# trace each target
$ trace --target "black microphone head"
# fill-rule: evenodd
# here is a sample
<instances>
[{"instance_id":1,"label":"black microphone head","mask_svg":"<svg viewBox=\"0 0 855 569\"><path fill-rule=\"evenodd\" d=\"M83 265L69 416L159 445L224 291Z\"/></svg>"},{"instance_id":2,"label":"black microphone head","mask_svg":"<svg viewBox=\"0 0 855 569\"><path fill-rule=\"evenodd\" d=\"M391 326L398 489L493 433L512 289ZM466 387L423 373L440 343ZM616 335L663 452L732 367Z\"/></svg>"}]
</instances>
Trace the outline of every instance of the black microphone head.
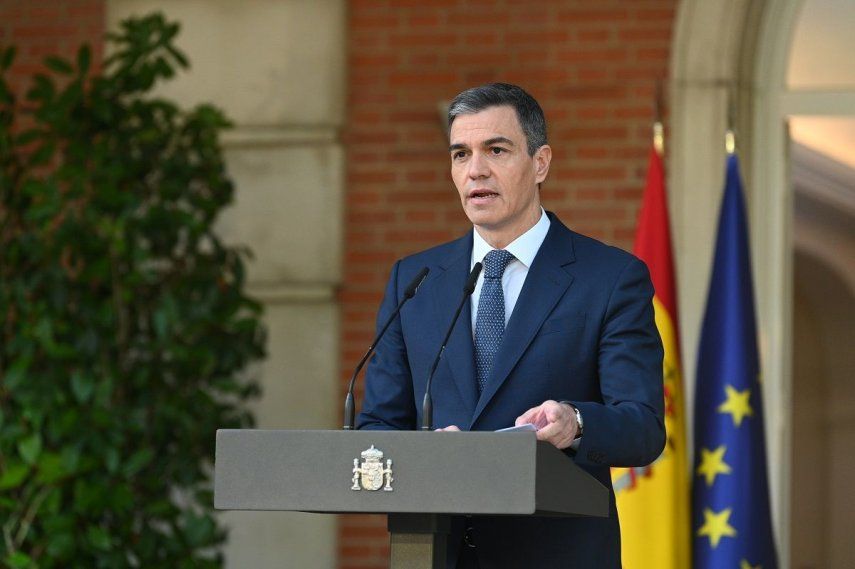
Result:
<instances>
[{"instance_id":1,"label":"black microphone head","mask_svg":"<svg viewBox=\"0 0 855 569\"><path fill-rule=\"evenodd\" d=\"M427 276L429 272L429 267L423 267L417 274L407 287L404 292L404 297L408 299L413 297L416 293L419 287Z\"/></svg>"},{"instance_id":2,"label":"black microphone head","mask_svg":"<svg viewBox=\"0 0 855 569\"><path fill-rule=\"evenodd\" d=\"M476 284L478 278L482 269L482 262L477 262L473 267L468 277L465 285L463 291L466 296L471 295L474 291Z\"/></svg>"}]
</instances>

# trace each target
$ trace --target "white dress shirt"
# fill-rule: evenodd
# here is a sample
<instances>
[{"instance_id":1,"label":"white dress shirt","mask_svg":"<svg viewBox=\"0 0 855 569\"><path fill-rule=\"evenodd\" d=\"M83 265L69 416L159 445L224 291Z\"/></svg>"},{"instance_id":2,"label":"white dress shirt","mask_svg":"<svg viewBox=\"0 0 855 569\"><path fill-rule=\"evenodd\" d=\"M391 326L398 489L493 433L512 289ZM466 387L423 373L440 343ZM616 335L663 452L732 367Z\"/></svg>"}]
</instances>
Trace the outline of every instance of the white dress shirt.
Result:
<instances>
[{"instance_id":1,"label":"white dress shirt","mask_svg":"<svg viewBox=\"0 0 855 569\"><path fill-rule=\"evenodd\" d=\"M508 264L502 276L502 286L505 304L505 325L507 325L520 294L530 267L548 232L551 222L542 207L539 222L504 248L516 257ZM478 262L483 262L484 257L493 249L480 235L477 230L473 228L473 245L470 269ZM483 270L479 277L471 299L471 319L473 342L476 327L477 311L484 279ZM577 438L570 445L570 449L577 450L581 442L581 438Z\"/></svg>"},{"instance_id":2,"label":"white dress shirt","mask_svg":"<svg viewBox=\"0 0 855 569\"><path fill-rule=\"evenodd\" d=\"M502 276L502 286L505 303L505 324L507 325L520 294L530 267L546 236L550 226L550 221L542 207L539 222L504 248L516 258L508 264ZM477 229L473 228L473 245L470 269L478 262L483 262L484 258L493 248L482 238ZM471 327L474 339L478 306L484 279L483 270L478 279L471 300Z\"/></svg>"}]
</instances>

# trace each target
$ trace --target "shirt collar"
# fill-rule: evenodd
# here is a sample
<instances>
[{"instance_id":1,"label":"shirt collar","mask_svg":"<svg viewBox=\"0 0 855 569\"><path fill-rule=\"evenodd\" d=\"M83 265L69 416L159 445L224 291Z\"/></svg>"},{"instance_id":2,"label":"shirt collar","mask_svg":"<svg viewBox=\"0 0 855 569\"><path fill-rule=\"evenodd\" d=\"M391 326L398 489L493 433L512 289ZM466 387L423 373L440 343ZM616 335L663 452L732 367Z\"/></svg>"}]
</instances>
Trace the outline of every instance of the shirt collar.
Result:
<instances>
[{"instance_id":1,"label":"shirt collar","mask_svg":"<svg viewBox=\"0 0 855 569\"><path fill-rule=\"evenodd\" d=\"M532 263L548 232L550 225L550 220L541 206L541 217L535 225L504 248L528 268ZM471 266L474 266L475 262L482 262L484 258L493 248L480 235L473 227L473 245Z\"/></svg>"}]
</instances>

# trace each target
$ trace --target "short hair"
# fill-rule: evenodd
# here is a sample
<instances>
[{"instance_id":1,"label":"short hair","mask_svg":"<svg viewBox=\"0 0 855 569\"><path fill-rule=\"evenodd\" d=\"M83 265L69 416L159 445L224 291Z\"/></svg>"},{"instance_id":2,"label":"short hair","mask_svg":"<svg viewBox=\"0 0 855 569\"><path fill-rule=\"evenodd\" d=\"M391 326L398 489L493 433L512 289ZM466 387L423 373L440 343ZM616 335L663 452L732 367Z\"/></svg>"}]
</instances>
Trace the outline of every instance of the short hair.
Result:
<instances>
[{"instance_id":1,"label":"short hair","mask_svg":"<svg viewBox=\"0 0 855 569\"><path fill-rule=\"evenodd\" d=\"M465 90L456 96L449 106L448 115L448 124L449 132L453 122L458 116L477 113L491 107L502 106L511 106L515 111L526 138L528 155L532 156L539 148L547 143L547 132L544 114L538 102L529 94L520 87L512 84L502 83L491 83Z\"/></svg>"}]
</instances>

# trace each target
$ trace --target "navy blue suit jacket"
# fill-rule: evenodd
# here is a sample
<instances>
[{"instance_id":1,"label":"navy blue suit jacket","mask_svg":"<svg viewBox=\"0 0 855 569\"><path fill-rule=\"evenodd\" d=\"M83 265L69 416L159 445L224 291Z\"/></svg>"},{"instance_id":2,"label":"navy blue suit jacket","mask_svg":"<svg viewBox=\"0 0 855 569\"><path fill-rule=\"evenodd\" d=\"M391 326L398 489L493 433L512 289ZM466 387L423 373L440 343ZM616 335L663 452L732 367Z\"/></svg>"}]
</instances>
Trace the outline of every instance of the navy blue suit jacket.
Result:
<instances>
[{"instance_id":1,"label":"navy blue suit jacket","mask_svg":"<svg viewBox=\"0 0 855 569\"><path fill-rule=\"evenodd\" d=\"M609 519L519 517L477 517L469 520L482 567L620 567L620 536L609 472L609 466L641 466L656 460L665 443L662 379L662 346L654 321L652 301L653 289L646 266L631 254L571 231L550 213L551 227L532 264L504 334L491 374L480 397L477 391L469 304L462 312L432 382L435 427L456 425L463 430L495 430L513 425L517 416L547 400L570 401L580 409L584 422L584 434L577 452L565 452L611 490ZM471 262L472 232L462 238L403 259L395 263L378 316L378 323L385 322L401 298L405 287L422 267L430 267L430 274L387 332L368 368L364 403L357 428L413 430L421 423L421 403L429 370L459 302ZM458 551L463 521L456 519L449 543L450 567Z\"/></svg>"}]
</instances>

